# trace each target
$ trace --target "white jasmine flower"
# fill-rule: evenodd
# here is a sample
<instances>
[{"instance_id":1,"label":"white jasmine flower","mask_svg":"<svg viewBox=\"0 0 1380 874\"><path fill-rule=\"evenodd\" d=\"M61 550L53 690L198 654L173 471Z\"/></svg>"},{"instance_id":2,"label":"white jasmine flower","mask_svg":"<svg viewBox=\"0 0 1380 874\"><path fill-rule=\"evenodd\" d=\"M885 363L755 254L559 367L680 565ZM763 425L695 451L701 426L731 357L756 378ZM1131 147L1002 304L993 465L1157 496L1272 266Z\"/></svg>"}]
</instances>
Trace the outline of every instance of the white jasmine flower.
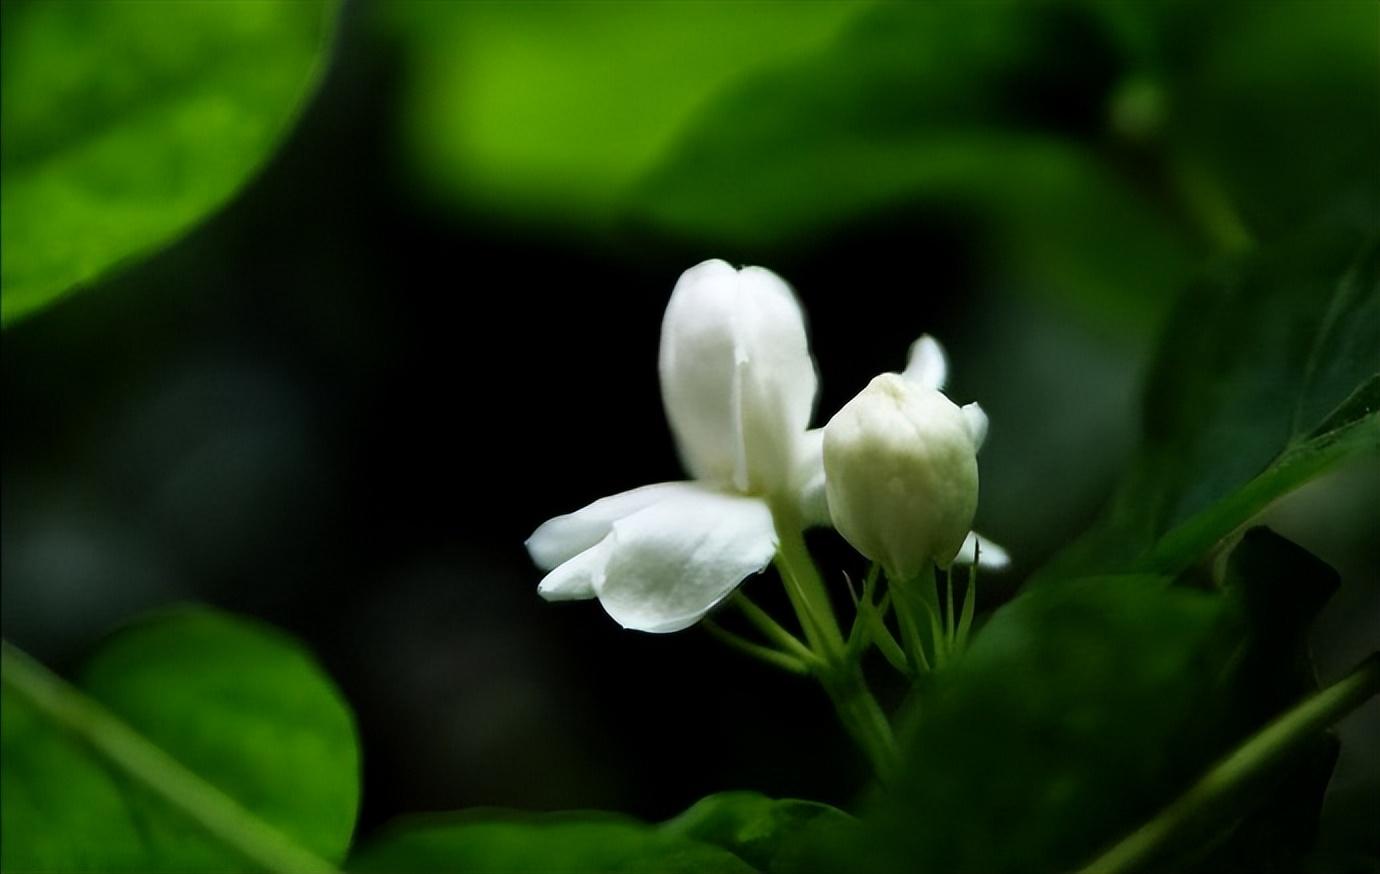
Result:
<instances>
[{"instance_id":1,"label":"white jasmine flower","mask_svg":"<svg viewBox=\"0 0 1380 874\"><path fill-rule=\"evenodd\" d=\"M672 293L662 325L659 371L664 405L683 463L694 480L650 485L599 500L573 513L546 521L526 542L531 557L547 573L538 590L548 600L598 598L605 610L624 627L649 632L673 632L694 624L750 575L765 569L778 548L771 506L788 508L807 522L825 520L821 433L807 432L818 382L808 345L802 311L790 287L772 272L758 267L735 268L713 259L684 272Z\"/></svg>"},{"instance_id":2,"label":"white jasmine flower","mask_svg":"<svg viewBox=\"0 0 1380 874\"><path fill-rule=\"evenodd\" d=\"M831 419L824 429L823 450L828 508L836 528L862 554L881 563L896 579L912 579L930 560L945 566L956 560L972 562L979 540L970 530L978 499L977 452L985 438L989 421L977 403L959 408L941 392L948 372L944 352L935 339L925 336L913 344L905 373L880 375ZM984 540L979 561L985 565L1002 566L1008 562L1004 551Z\"/></svg>"}]
</instances>

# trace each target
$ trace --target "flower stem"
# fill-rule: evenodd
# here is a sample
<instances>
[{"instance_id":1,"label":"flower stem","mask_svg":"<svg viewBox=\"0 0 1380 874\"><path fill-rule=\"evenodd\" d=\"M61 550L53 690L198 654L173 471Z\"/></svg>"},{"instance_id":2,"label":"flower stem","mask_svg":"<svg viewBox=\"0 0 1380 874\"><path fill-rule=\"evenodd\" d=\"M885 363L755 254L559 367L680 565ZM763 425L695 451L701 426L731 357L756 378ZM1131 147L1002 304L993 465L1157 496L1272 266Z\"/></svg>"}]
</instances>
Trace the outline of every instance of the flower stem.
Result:
<instances>
[{"instance_id":1,"label":"flower stem","mask_svg":"<svg viewBox=\"0 0 1380 874\"><path fill-rule=\"evenodd\" d=\"M813 665L798 657L751 641L723 628L712 620L705 619L701 622L709 633L732 648L772 666L799 675L808 675L812 673Z\"/></svg>"},{"instance_id":2,"label":"flower stem","mask_svg":"<svg viewBox=\"0 0 1380 874\"><path fill-rule=\"evenodd\" d=\"M827 662L835 662L844 650L844 639L826 590L805 544L801 526L795 515L774 507L773 512L778 538L777 566L786 582L788 594L814 647Z\"/></svg>"},{"instance_id":3,"label":"flower stem","mask_svg":"<svg viewBox=\"0 0 1380 874\"><path fill-rule=\"evenodd\" d=\"M889 721L875 698L868 689L860 669L855 664L820 676L824 686L830 696L841 721L868 758L878 779L884 783L889 781L894 773L898 762L897 746Z\"/></svg>"},{"instance_id":4,"label":"flower stem","mask_svg":"<svg viewBox=\"0 0 1380 874\"><path fill-rule=\"evenodd\" d=\"M739 591L732 598L732 603L738 607L749 621L770 640L786 652L813 667L820 663L816 654L797 638L783 627L764 610Z\"/></svg>"},{"instance_id":5,"label":"flower stem","mask_svg":"<svg viewBox=\"0 0 1380 874\"><path fill-rule=\"evenodd\" d=\"M1262 775L1276 766L1301 743L1342 717L1380 691L1380 654L1373 654L1342 680L1300 702L1243 743L1219 762L1191 788L1151 820L1082 869L1081 874L1123 874L1143 869L1189 824L1215 814L1225 813L1225 805L1243 797Z\"/></svg>"},{"instance_id":6,"label":"flower stem","mask_svg":"<svg viewBox=\"0 0 1380 874\"><path fill-rule=\"evenodd\" d=\"M844 726L868 758L879 780L888 781L894 772L897 761L896 742L888 719L867 686L859 664L848 656L848 649L822 580L804 541L800 519L787 509L773 506L773 514L778 536L777 564L790 599L813 651L820 661L818 675Z\"/></svg>"},{"instance_id":7,"label":"flower stem","mask_svg":"<svg viewBox=\"0 0 1380 874\"><path fill-rule=\"evenodd\" d=\"M336 868L262 820L212 784L192 772L78 689L74 688L31 657L6 641L0 643L0 681L45 718L95 751L123 775L161 799L210 834L218 842L242 855L253 867L280 874L327 874Z\"/></svg>"}]
</instances>

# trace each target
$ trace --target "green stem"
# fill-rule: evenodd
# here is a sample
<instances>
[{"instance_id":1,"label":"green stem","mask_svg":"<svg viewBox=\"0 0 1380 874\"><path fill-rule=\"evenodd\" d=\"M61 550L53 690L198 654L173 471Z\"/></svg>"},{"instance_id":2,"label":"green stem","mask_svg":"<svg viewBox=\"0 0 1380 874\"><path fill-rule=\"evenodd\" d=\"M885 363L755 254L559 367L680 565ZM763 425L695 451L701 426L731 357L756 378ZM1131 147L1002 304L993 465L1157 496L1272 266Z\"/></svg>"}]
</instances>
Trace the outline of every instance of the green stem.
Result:
<instances>
[{"instance_id":1,"label":"green stem","mask_svg":"<svg viewBox=\"0 0 1380 874\"><path fill-rule=\"evenodd\" d=\"M745 617L769 639L783 650L810 665L818 665L819 658L802 642L778 623L764 610L740 591L734 594L732 601L743 613Z\"/></svg>"},{"instance_id":2,"label":"green stem","mask_svg":"<svg viewBox=\"0 0 1380 874\"><path fill-rule=\"evenodd\" d=\"M844 649L844 639L825 588L810 556L803 537L803 529L795 515L778 507L772 507L778 538L777 565L787 583L787 591L806 629L807 637L813 636L812 645L826 661L835 662Z\"/></svg>"},{"instance_id":3,"label":"green stem","mask_svg":"<svg viewBox=\"0 0 1380 874\"><path fill-rule=\"evenodd\" d=\"M1081 874L1122 874L1143 869L1187 826L1223 809L1229 802L1241 798L1263 774L1276 766L1297 746L1342 717L1380 691L1380 654L1373 654L1343 679L1311 696L1284 713L1221 760L1196 784L1149 822L1114 846L1082 870Z\"/></svg>"},{"instance_id":4,"label":"green stem","mask_svg":"<svg viewBox=\"0 0 1380 874\"><path fill-rule=\"evenodd\" d=\"M796 656L755 643L721 627L712 620L705 619L701 622L709 633L732 648L768 664L794 674L805 675L812 673L813 665Z\"/></svg>"},{"instance_id":5,"label":"green stem","mask_svg":"<svg viewBox=\"0 0 1380 874\"><path fill-rule=\"evenodd\" d=\"M897 746L891 726L884 712L867 687L860 670L854 665L821 677L823 683L833 702L842 723L867 756L878 779L884 783L889 782L894 774L898 761Z\"/></svg>"},{"instance_id":6,"label":"green stem","mask_svg":"<svg viewBox=\"0 0 1380 874\"><path fill-rule=\"evenodd\" d=\"M867 756L878 778L887 782L894 772L897 759L896 744L889 721L868 688L857 661L848 659L848 650L826 590L807 548L799 518L787 508L774 505L773 513L778 539L777 563L791 601L814 653L823 664L817 673L832 701L842 723Z\"/></svg>"},{"instance_id":7,"label":"green stem","mask_svg":"<svg viewBox=\"0 0 1380 874\"><path fill-rule=\"evenodd\" d=\"M956 635L956 648L961 653L966 649L975 613L976 599L976 588L978 577L978 564L976 560L968 568L968 583L965 593Z\"/></svg>"},{"instance_id":8,"label":"green stem","mask_svg":"<svg viewBox=\"0 0 1380 874\"><path fill-rule=\"evenodd\" d=\"M0 642L0 681L40 712L202 828L220 842L238 852L255 866L279 874L325 874L337 870L328 862L305 849L185 767L97 703L7 641Z\"/></svg>"},{"instance_id":9,"label":"green stem","mask_svg":"<svg viewBox=\"0 0 1380 874\"><path fill-rule=\"evenodd\" d=\"M952 567L945 572L945 582L946 602L944 618L944 629L946 645L951 651L954 646L956 639L956 618L954 604L952 576L953 572Z\"/></svg>"},{"instance_id":10,"label":"green stem","mask_svg":"<svg viewBox=\"0 0 1380 874\"><path fill-rule=\"evenodd\" d=\"M916 674L943 667L944 639L939 615L940 611L933 564L927 562L916 577L902 581L889 571L887 576L904 642ZM922 630L928 626L931 646L927 655Z\"/></svg>"}]
</instances>

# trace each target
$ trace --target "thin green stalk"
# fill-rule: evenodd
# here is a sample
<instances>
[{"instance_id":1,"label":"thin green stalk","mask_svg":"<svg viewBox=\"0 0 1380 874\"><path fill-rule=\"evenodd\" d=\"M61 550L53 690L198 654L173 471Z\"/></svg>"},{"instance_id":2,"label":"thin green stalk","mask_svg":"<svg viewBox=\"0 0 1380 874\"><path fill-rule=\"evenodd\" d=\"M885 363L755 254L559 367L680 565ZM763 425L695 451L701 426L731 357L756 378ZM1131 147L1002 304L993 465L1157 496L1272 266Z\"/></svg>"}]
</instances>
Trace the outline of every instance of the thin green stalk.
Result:
<instances>
[{"instance_id":1,"label":"thin green stalk","mask_svg":"<svg viewBox=\"0 0 1380 874\"><path fill-rule=\"evenodd\" d=\"M927 673L932 669L926 654L914 608L915 595L892 583L892 599L895 606L898 623L908 659L914 674Z\"/></svg>"},{"instance_id":2,"label":"thin green stalk","mask_svg":"<svg viewBox=\"0 0 1380 874\"><path fill-rule=\"evenodd\" d=\"M780 575L789 600L811 651L818 654L827 651L822 622L814 612L803 588L796 578L790 565L786 563L778 553L774 562Z\"/></svg>"},{"instance_id":3,"label":"thin green stalk","mask_svg":"<svg viewBox=\"0 0 1380 874\"><path fill-rule=\"evenodd\" d=\"M854 598L855 616L845 644L844 662L849 663L858 663L868 643L872 642L872 624L869 618L874 609L873 601L879 573L878 565L874 562L864 580L861 596Z\"/></svg>"},{"instance_id":4,"label":"thin green stalk","mask_svg":"<svg viewBox=\"0 0 1380 874\"><path fill-rule=\"evenodd\" d=\"M888 593L879 605L868 607L868 621L870 628L869 638L874 642L886 660L898 671L908 676L913 673L904 650L885 623L886 609L890 602L891 597Z\"/></svg>"},{"instance_id":5,"label":"thin green stalk","mask_svg":"<svg viewBox=\"0 0 1380 874\"><path fill-rule=\"evenodd\" d=\"M956 621L953 592L952 569L945 571L946 608L944 612L945 639L948 647L952 648L956 638Z\"/></svg>"},{"instance_id":6,"label":"thin green stalk","mask_svg":"<svg viewBox=\"0 0 1380 874\"><path fill-rule=\"evenodd\" d=\"M123 773L159 797L226 846L238 852L254 866L279 874L326 874L336 871L333 865L299 845L167 754L96 702L7 641L0 642L0 680L54 724L79 739Z\"/></svg>"},{"instance_id":7,"label":"thin green stalk","mask_svg":"<svg viewBox=\"0 0 1380 874\"><path fill-rule=\"evenodd\" d=\"M763 609L739 591L732 597L732 603L742 611L745 617L769 639L784 651L809 664L819 663L819 659L806 645L777 622Z\"/></svg>"},{"instance_id":8,"label":"thin green stalk","mask_svg":"<svg viewBox=\"0 0 1380 874\"><path fill-rule=\"evenodd\" d=\"M732 648L772 666L799 675L810 675L813 671L812 664L790 654L752 642L726 629L709 619L705 619L701 622L709 633Z\"/></svg>"},{"instance_id":9,"label":"thin green stalk","mask_svg":"<svg viewBox=\"0 0 1380 874\"><path fill-rule=\"evenodd\" d=\"M787 589L804 623L807 617L815 627L818 640L812 642L816 650L828 661L835 661L844 648L844 639L822 580L810 556L803 537L803 529L796 515L779 507L772 507L778 540L777 564L787 582Z\"/></svg>"},{"instance_id":10,"label":"thin green stalk","mask_svg":"<svg viewBox=\"0 0 1380 874\"><path fill-rule=\"evenodd\" d=\"M964 596L961 615L958 625L956 639L957 648L962 653L966 648L974 618L976 603L976 588L978 577L978 565L976 560L969 566L968 577L968 583Z\"/></svg>"},{"instance_id":11,"label":"thin green stalk","mask_svg":"<svg viewBox=\"0 0 1380 874\"><path fill-rule=\"evenodd\" d=\"M1247 795L1247 791L1266 773L1275 767L1299 745L1339 719L1380 691L1380 654L1373 654L1343 679L1294 706L1251 737L1220 761L1196 784L1147 823L1107 851L1083 869L1081 874L1122 874L1145 869L1186 826L1213 816L1242 812L1229 806Z\"/></svg>"}]
</instances>

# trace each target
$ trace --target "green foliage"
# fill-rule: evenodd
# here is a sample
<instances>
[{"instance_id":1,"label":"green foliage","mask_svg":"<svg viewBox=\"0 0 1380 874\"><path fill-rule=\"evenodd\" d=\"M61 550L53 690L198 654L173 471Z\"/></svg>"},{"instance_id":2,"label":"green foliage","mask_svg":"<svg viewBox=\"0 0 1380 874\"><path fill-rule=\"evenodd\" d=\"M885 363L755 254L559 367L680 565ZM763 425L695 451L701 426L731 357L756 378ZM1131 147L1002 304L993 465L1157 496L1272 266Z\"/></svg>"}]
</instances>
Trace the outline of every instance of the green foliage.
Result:
<instances>
[{"instance_id":1,"label":"green foliage","mask_svg":"<svg viewBox=\"0 0 1380 874\"><path fill-rule=\"evenodd\" d=\"M1246 259L1224 278L1186 293L1164 336L1144 405L1145 440L1138 456L1100 523L1037 575L1036 582L1091 573L1146 570L1174 573L1200 560L1270 502L1351 457L1380 452L1380 383L1375 351L1380 348L1380 243L1371 240L1356 254L1357 234L1330 226Z\"/></svg>"},{"instance_id":2,"label":"green foliage","mask_svg":"<svg viewBox=\"0 0 1380 874\"><path fill-rule=\"evenodd\" d=\"M147 767L146 743L166 754L292 842L326 860L343 860L352 834L360 790L359 755L352 716L335 687L297 643L259 624L200 609L178 611L143 621L114 635L93 657L82 674L84 697L69 687L32 682L32 675L7 657L4 684L3 757L3 867L10 871L241 871L248 865L242 847L197 828L207 811L195 808L162 769ZM119 740L131 729L138 735L130 744Z\"/></svg>"},{"instance_id":3,"label":"green foliage","mask_svg":"<svg viewBox=\"0 0 1380 874\"><path fill-rule=\"evenodd\" d=\"M575 2L520 4L485 2L451 4L409 1L380 6L381 22L406 48L408 88L404 114L406 144L425 183L469 207L574 227L608 227L630 188L673 143L678 131L724 86L743 74L805 53L825 40L860 7L836 2L714 3L663 3Z\"/></svg>"},{"instance_id":4,"label":"green foliage","mask_svg":"<svg viewBox=\"0 0 1380 874\"><path fill-rule=\"evenodd\" d=\"M761 872L780 873L816 871L820 848L846 839L857 827L856 819L827 804L795 799L773 799L756 792L739 791L720 793L706 797L675 818L663 824L662 831L726 848Z\"/></svg>"},{"instance_id":5,"label":"green foliage","mask_svg":"<svg viewBox=\"0 0 1380 874\"><path fill-rule=\"evenodd\" d=\"M291 124L320 75L336 6L335 0L270 3L235 0L192 2L47 3L18 0L3 5L3 76L0 94L0 251L0 285L5 323L38 309L115 268L166 245L224 203L264 163Z\"/></svg>"},{"instance_id":6,"label":"green foliage","mask_svg":"<svg viewBox=\"0 0 1380 874\"><path fill-rule=\"evenodd\" d=\"M1380 175L1374 164L1380 148L1380 42L1374 37L1380 25L1380 7L1365 2L1260 3L1243 0L1213 4L1210 10L1191 0L1171 0L1154 4L1118 4L1115 12L1125 30L1144 35L1135 41L1138 63L1165 87L1166 139L1203 173L1219 180L1226 197L1241 213L1248 229L1262 241L1292 234L1300 217L1343 202L1373 223L1380 218Z\"/></svg>"},{"instance_id":7,"label":"green foliage","mask_svg":"<svg viewBox=\"0 0 1380 874\"><path fill-rule=\"evenodd\" d=\"M1339 203L1372 220L1380 211L1380 177L1372 166L1380 144L1380 47L1373 38L1380 14L1372 3L1219 3L1108 4L1070 1L1041 3L825 5L723 4L647 7L577 3L524 6L410 4L389 21L408 47L410 95L405 120L409 150L422 177L461 202L521 217L604 231L636 222L733 257L759 261L772 248L795 246L854 222L907 207L940 216L980 243L981 263L1006 282L1078 307L1130 333L1151 328L1184 281L1196 254L1286 234L1302 215Z\"/></svg>"},{"instance_id":8,"label":"green foliage","mask_svg":"<svg viewBox=\"0 0 1380 874\"><path fill-rule=\"evenodd\" d=\"M1219 755L1314 686L1302 645L1308 624L1336 585L1335 573L1307 553L1267 532L1250 533L1232 556L1226 590L1204 592L1152 576L1099 577L1034 589L997 611L962 659L920 700L918 718L905 741L909 756L902 776L866 817L870 840L855 849L882 871L904 863L921 870L1002 872L1071 870L1168 804ZM1212 824L1174 848L1182 871L1198 857L1197 846L1218 840L1225 825L1240 835L1267 832L1278 852L1305 850L1335 750L1325 747L1284 774L1292 791L1276 794L1261 790L1252 803L1265 806L1256 819ZM1313 792L1293 791L1304 782ZM1254 858L1236 851L1232 859Z\"/></svg>"},{"instance_id":9,"label":"green foliage","mask_svg":"<svg viewBox=\"0 0 1380 874\"><path fill-rule=\"evenodd\" d=\"M671 232L740 253L822 235L851 220L918 204L963 225L988 244L984 261L1002 265L1005 278L1087 307L1114 297L1123 305L1120 317L1133 324L1154 313L1183 277L1192 245L1186 232L1116 166L1116 153L1102 142L1114 87L1133 72L1116 43L1089 11L1067 4L932 4L884 4L859 21L824 53L743 81L717 101L646 181L631 209Z\"/></svg>"},{"instance_id":10,"label":"green foliage","mask_svg":"<svg viewBox=\"0 0 1380 874\"><path fill-rule=\"evenodd\" d=\"M405 820L352 851L361 758L350 710L299 644L256 624L201 609L159 615L117 633L90 659L74 689L7 646L0 727L0 867L12 871L171 871L306 870L344 863L353 871L555 872L1066 871L1087 863L1177 799L1213 763L1317 687L1306 644L1310 624L1338 584L1335 572L1303 550L1264 530L1242 531L1270 502L1355 456L1380 453L1380 112L1380 7L1373 3L1104 3L1085 0L980 3L441 3L407 0L372 12L403 49L405 142L421 181L468 209L611 238L631 227L756 263L856 223L908 210L959 229L985 277L1148 331L1203 261L1210 274L1183 294L1164 331L1144 403L1144 442L1103 517L982 626L970 647L923 675L902 713L899 776L869 795L859 819L826 804L733 791L709 796L660 826L602 813L535 814L485 810ZM225 203L271 156L321 75L338 0L66 3L5 2L0 97L0 313L7 324L168 244ZM1147 864L1181 872L1297 871L1309 849L1338 744L1314 731L1288 760L1260 770L1230 808L1207 810L1155 848Z\"/></svg>"},{"instance_id":11,"label":"green foliage","mask_svg":"<svg viewBox=\"0 0 1380 874\"><path fill-rule=\"evenodd\" d=\"M753 869L730 852L615 815L592 813L530 814L479 810L453 816L420 818L397 825L351 860L351 872L453 872L457 874L524 874L528 872L665 872L669 874L750 874Z\"/></svg>"}]
</instances>

